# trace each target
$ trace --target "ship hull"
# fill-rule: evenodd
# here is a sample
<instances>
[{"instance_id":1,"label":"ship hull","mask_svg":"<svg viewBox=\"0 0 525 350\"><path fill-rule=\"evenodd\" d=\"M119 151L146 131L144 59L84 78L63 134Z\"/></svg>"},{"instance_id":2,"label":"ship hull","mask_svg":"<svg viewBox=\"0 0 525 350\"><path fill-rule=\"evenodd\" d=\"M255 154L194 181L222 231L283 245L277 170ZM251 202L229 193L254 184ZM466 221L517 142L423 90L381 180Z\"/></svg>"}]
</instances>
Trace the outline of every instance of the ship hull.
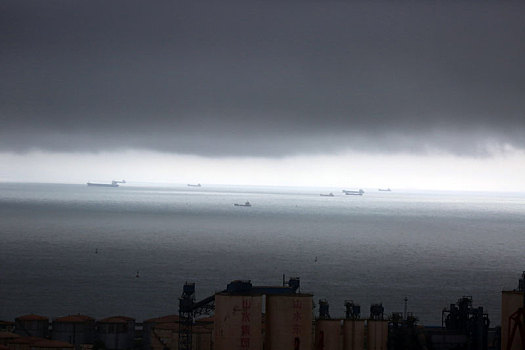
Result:
<instances>
[{"instance_id":1,"label":"ship hull","mask_svg":"<svg viewBox=\"0 0 525 350\"><path fill-rule=\"evenodd\" d=\"M93 183L89 183L88 181L87 186L104 187L119 187L119 185L117 184L109 184Z\"/></svg>"}]
</instances>

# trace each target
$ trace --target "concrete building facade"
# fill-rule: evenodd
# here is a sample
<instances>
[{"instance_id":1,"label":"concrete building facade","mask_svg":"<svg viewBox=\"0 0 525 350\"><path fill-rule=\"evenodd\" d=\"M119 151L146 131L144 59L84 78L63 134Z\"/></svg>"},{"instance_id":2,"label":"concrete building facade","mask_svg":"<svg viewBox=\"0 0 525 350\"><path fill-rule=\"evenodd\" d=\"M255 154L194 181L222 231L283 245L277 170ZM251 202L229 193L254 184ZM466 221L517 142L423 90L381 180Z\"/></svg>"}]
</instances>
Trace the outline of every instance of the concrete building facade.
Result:
<instances>
[{"instance_id":1,"label":"concrete building facade","mask_svg":"<svg viewBox=\"0 0 525 350\"><path fill-rule=\"evenodd\" d=\"M365 328L365 320L344 320L343 325L343 350L364 350Z\"/></svg>"},{"instance_id":2,"label":"concrete building facade","mask_svg":"<svg viewBox=\"0 0 525 350\"><path fill-rule=\"evenodd\" d=\"M384 320L367 320L367 350L387 350L388 334L388 321Z\"/></svg>"},{"instance_id":3,"label":"concrete building facade","mask_svg":"<svg viewBox=\"0 0 525 350\"><path fill-rule=\"evenodd\" d=\"M313 303L311 294L291 294L289 295L267 295L266 299L265 350L312 350L312 337Z\"/></svg>"},{"instance_id":4,"label":"concrete building facade","mask_svg":"<svg viewBox=\"0 0 525 350\"><path fill-rule=\"evenodd\" d=\"M317 319L315 326L315 350L341 350L342 348L341 323L342 321L338 319Z\"/></svg>"},{"instance_id":5,"label":"concrete building facade","mask_svg":"<svg viewBox=\"0 0 525 350\"><path fill-rule=\"evenodd\" d=\"M263 350L262 324L262 295L233 295L226 293L220 293L215 295L214 343L214 349L219 350Z\"/></svg>"}]
</instances>

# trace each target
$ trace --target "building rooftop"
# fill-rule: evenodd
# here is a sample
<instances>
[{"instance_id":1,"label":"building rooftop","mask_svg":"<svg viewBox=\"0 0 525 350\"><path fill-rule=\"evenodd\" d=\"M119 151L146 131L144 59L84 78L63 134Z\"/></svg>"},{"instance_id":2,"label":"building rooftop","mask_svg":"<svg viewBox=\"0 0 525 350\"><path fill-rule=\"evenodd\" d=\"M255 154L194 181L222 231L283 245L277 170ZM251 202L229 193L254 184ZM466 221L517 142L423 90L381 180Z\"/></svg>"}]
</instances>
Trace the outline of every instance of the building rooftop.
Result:
<instances>
[{"instance_id":1,"label":"building rooftop","mask_svg":"<svg viewBox=\"0 0 525 350\"><path fill-rule=\"evenodd\" d=\"M36 342L31 345L32 348L74 348L74 345L73 345L69 343L56 340L45 339L40 341Z\"/></svg>"},{"instance_id":2,"label":"building rooftop","mask_svg":"<svg viewBox=\"0 0 525 350\"><path fill-rule=\"evenodd\" d=\"M21 337L18 334L6 331L0 331L0 339L9 339Z\"/></svg>"},{"instance_id":3,"label":"building rooftop","mask_svg":"<svg viewBox=\"0 0 525 350\"><path fill-rule=\"evenodd\" d=\"M48 320L48 317L38 315L34 314L27 314L29 315L25 315L17 317L15 320L26 321L33 321Z\"/></svg>"},{"instance_id":4,"label":"building rooftop","mask_svg":"<svg viewBox=\"0 0 525 350\"><path fill-rule=\"evenodd\" d=\"M84 315L76 314L78 315L70 315L56 318L54 321L55 322L74 323L78 323L93 322L94 318Z\"/></svg>"},{"instance_id":5,"label":"building rooftop","mask_svg":"<svg viewBox=\"0 0 525 350\"><path fill-rule=\"evenodd\" d=\"M145 323L172 323L179 322L180 317L179 316L179 315L174 314L172 315L168 315L155 318L153 318L143 321Z\"/></svg>"},{"instance_id":6,"label":"building rooftop","mask_svg":"<svg viewBox=\"0 0 525 350\"><path fill-rule=\"evenodd\" d=\"M98 323L126 323L130 321L135 321L135 319L130 317L124 316L114 316L106 318L105 318L98 321Z\"/></svg>"},{"instance_id":7,"label":"building rooftop","mask_svg":"<svg viewBox=\"0 0 525 350\"><path fill-rule=\"evenodd\" d=\"M199 323L213 323L214 321L214 317L212 316L208 316L210 317L206 317L200 318L196 320L195 321Z\"/></svg>"},{"instance_id":8,"label":"building rooftop","mask_svg":"<svg viewBox=\"0 0 525 350\"><path fill-rule=\"evenodd\" d=\"M30 344L30 345L40 341L47 340L44 338L28 336L27 337L23 337L15 338L9 341L8 343L11 344Z\"/></svg>"},{"instance_id":9,"label":"building rooftop","mask_svg":"<svg viewBox=\"0 0 525 350\"><path fill-rule=\"evenodd\" d=\"M179 323L159 323L161 324L156 324L154 327L154 329L163 330L173 330L178 331L180 326L179 327Z\"/></svg>"}]
</instances>

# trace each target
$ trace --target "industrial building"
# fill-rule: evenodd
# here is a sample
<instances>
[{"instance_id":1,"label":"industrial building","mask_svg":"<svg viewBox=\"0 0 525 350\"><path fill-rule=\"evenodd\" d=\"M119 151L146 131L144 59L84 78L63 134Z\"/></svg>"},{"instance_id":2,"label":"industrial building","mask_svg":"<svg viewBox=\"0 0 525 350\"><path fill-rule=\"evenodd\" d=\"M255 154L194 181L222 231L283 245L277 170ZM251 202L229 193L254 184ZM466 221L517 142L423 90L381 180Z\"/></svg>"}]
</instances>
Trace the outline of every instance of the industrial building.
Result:
<instances>
[{"instance_id":1,"label":"industrial building","mask_svg":"<svg viewBox=\"0 0 525 350\"><path fill-rule=\"evenodd\" d=\"M219 293L215 297L214 345L216 349L227 349L234 344L238 344L241 349L263 350L263 341L262 326L263 322L262 315L262 295L234 295L227 293Z\"/></svg>"},{"instance_id":2,"label":"industrial building","mask_svg":"<svg viewBox=\"0 0 525 350\"><path fill-rule=\"evenodd\" d=\"M345 314L343 318L331 318L327 300L319 300L317 317L312 295L300 292L299 278L291 278L279 286L255 286L248 280L238 280L230 282L225 289L199 301L195 300L195 283L185 283L179 302L179 313L146 320L141 324L136 324L134 318L123 316L114 316L95 321L92 317L78 314L55 318L50 327L48 318L33 314L17 317L14 323L2 321L3 328L0 332L0 350L87 350L96 349L119 350L251 350L366 350L403 350L407 349L436 350L462 349L467 350L523 350L525 341L525 271L516 290L502 292L502 327L489 330L490 320L482 307L474 307L471 296L462 297L442 310L442 327L426 327L417 325L417 318L407 312L405 297L405 312L385 315L383 304L371 304L369 317L361 318L361 307L350 300L345 301Z\"/></svg>"},{"instance_id":3,"label":"industrial building","mask_svg":"<svg viewBox=\"0 0 525 350\"><path fill-rule=\"evenodd\" d=\"M360 306L350 300L345 302L345 308L346 310L344 319L332 318L329 312L329 303L322 298L319 302L319 315L314 324L315 331L314 346L315 349L324 350L386 350L388 338L388 321L383 319L384 307L380 304L373 304L370 308L370 315L367 320L361 319L360 310Z\"/></svg>"},{"instance_id":4,"label":"industrial building","mask_svg":"<svg viewBox=\"0 0 525 350\"><path fill-rule=\"evenodd\" d=\"M287 295L267 295L266 300L265 349L274 350L296 349L307 350L312 349L312 322L313 318L312 307L312 300L313 296L310 294L301 294L300 293Z\"/></svg>"}]
</instances>

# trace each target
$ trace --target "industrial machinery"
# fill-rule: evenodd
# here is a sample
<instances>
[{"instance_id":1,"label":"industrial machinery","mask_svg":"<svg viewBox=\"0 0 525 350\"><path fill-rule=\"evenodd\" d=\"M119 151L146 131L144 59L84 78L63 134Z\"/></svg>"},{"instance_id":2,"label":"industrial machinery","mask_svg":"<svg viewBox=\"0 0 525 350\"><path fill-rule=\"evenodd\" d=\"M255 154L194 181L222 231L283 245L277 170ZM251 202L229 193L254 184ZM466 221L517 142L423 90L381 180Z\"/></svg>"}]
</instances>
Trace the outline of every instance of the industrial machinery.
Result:
<instances>
[{"instance_id":1,"label":"industrial machinery","mask_svg":"<svg viewBox=\"0 0 525 350\"><path fill-rule=\"evenodd\" d=\"M521 340L521 344L525 344L525 271L523 271L522 276L518 283L518 291L523 293L523 300L522 307L515 312L509 316L509 326L507 331L508 341L507 346L507 350L512 349L513 345L516 335L518 329Z\"/></svg>"},{"instance_id":2,"label":"industrial machinery","mask_svg":"<svg viewBox=\"0 0 525 350\"><path fill-rule=\"evenodd\" d=\"M426 347L424 335L422 329L418 328L417 324L418 320L413 314L414 313L407 312L405 307L405 312L394 312L388 317L389 321L388 349L393 350L408 350L406 349L415 350L423 349Z\"/></svg>"},{"instance_id":3,"label":"industrial machinery","mask_svg":"<svg viewBox=\"0 0 525 350\"><path fill-rule=\"evenodd\" d=\"M329 305L326 299L320 299L319 302L319 319L329 319L331 318L329 312Z\"/></svg>"},{"instance_id":4,"label":"industrial machinery","mask_svg":"<svg viewBox=\"0 0 525 350\"><path fill-rule=\"evenodd\" d=\"M192 350L192 329L196 316L204 314L210 314L215 308L215 294L196 302L195 299L195 283L189 283L187 281L183 287L183 291L179 301L179 350ZM226 289L219 293L242 294L250 294L283 295L296 293L300 287L300 280L297 276L289 279L288 283L284 283L284 275L283 277L283 286L253 286L249 280L235 280L228 284Z\"/></svg>"},{"instance_id":5,"label":"industrial machinery","mask_svg":"<svg viewBox=\"0 0 525 350\"><path fill-rule=\"evenodd\" d=\"M370 307L370 319L375 320L383 320L384 310L382 303L378 303L380 304L372 304Z\"/></svg>"},{"instance_id":6,"label":"industrial machinery","mask_svg":"<svg viewBox=\"0 0 525 350\"><path fill-rule=\"evenodd\" d=\"M462 344L458 344L458 348L473 350L474 349L487 349L488 343L488 330L490 322L488 314L484 313L483 307L473 308L472 305L472 296L464 296L459 299L455 305L451 304L449 309L445 308L442 312L442 326L448 331L464 335L464 341Z\"/></svg>"},{"instance_id":7,"label":"industrial machinery","mask_svg":"<svg viewBox=\"0 0 525 350\"><path fill-rule=\"evenodd\" d=\"M344 304L345 308L345 315L346 319L356 320L360 318L360 305L354 303L353 300L346 300Z\"/></svg>"}]
</instances>

